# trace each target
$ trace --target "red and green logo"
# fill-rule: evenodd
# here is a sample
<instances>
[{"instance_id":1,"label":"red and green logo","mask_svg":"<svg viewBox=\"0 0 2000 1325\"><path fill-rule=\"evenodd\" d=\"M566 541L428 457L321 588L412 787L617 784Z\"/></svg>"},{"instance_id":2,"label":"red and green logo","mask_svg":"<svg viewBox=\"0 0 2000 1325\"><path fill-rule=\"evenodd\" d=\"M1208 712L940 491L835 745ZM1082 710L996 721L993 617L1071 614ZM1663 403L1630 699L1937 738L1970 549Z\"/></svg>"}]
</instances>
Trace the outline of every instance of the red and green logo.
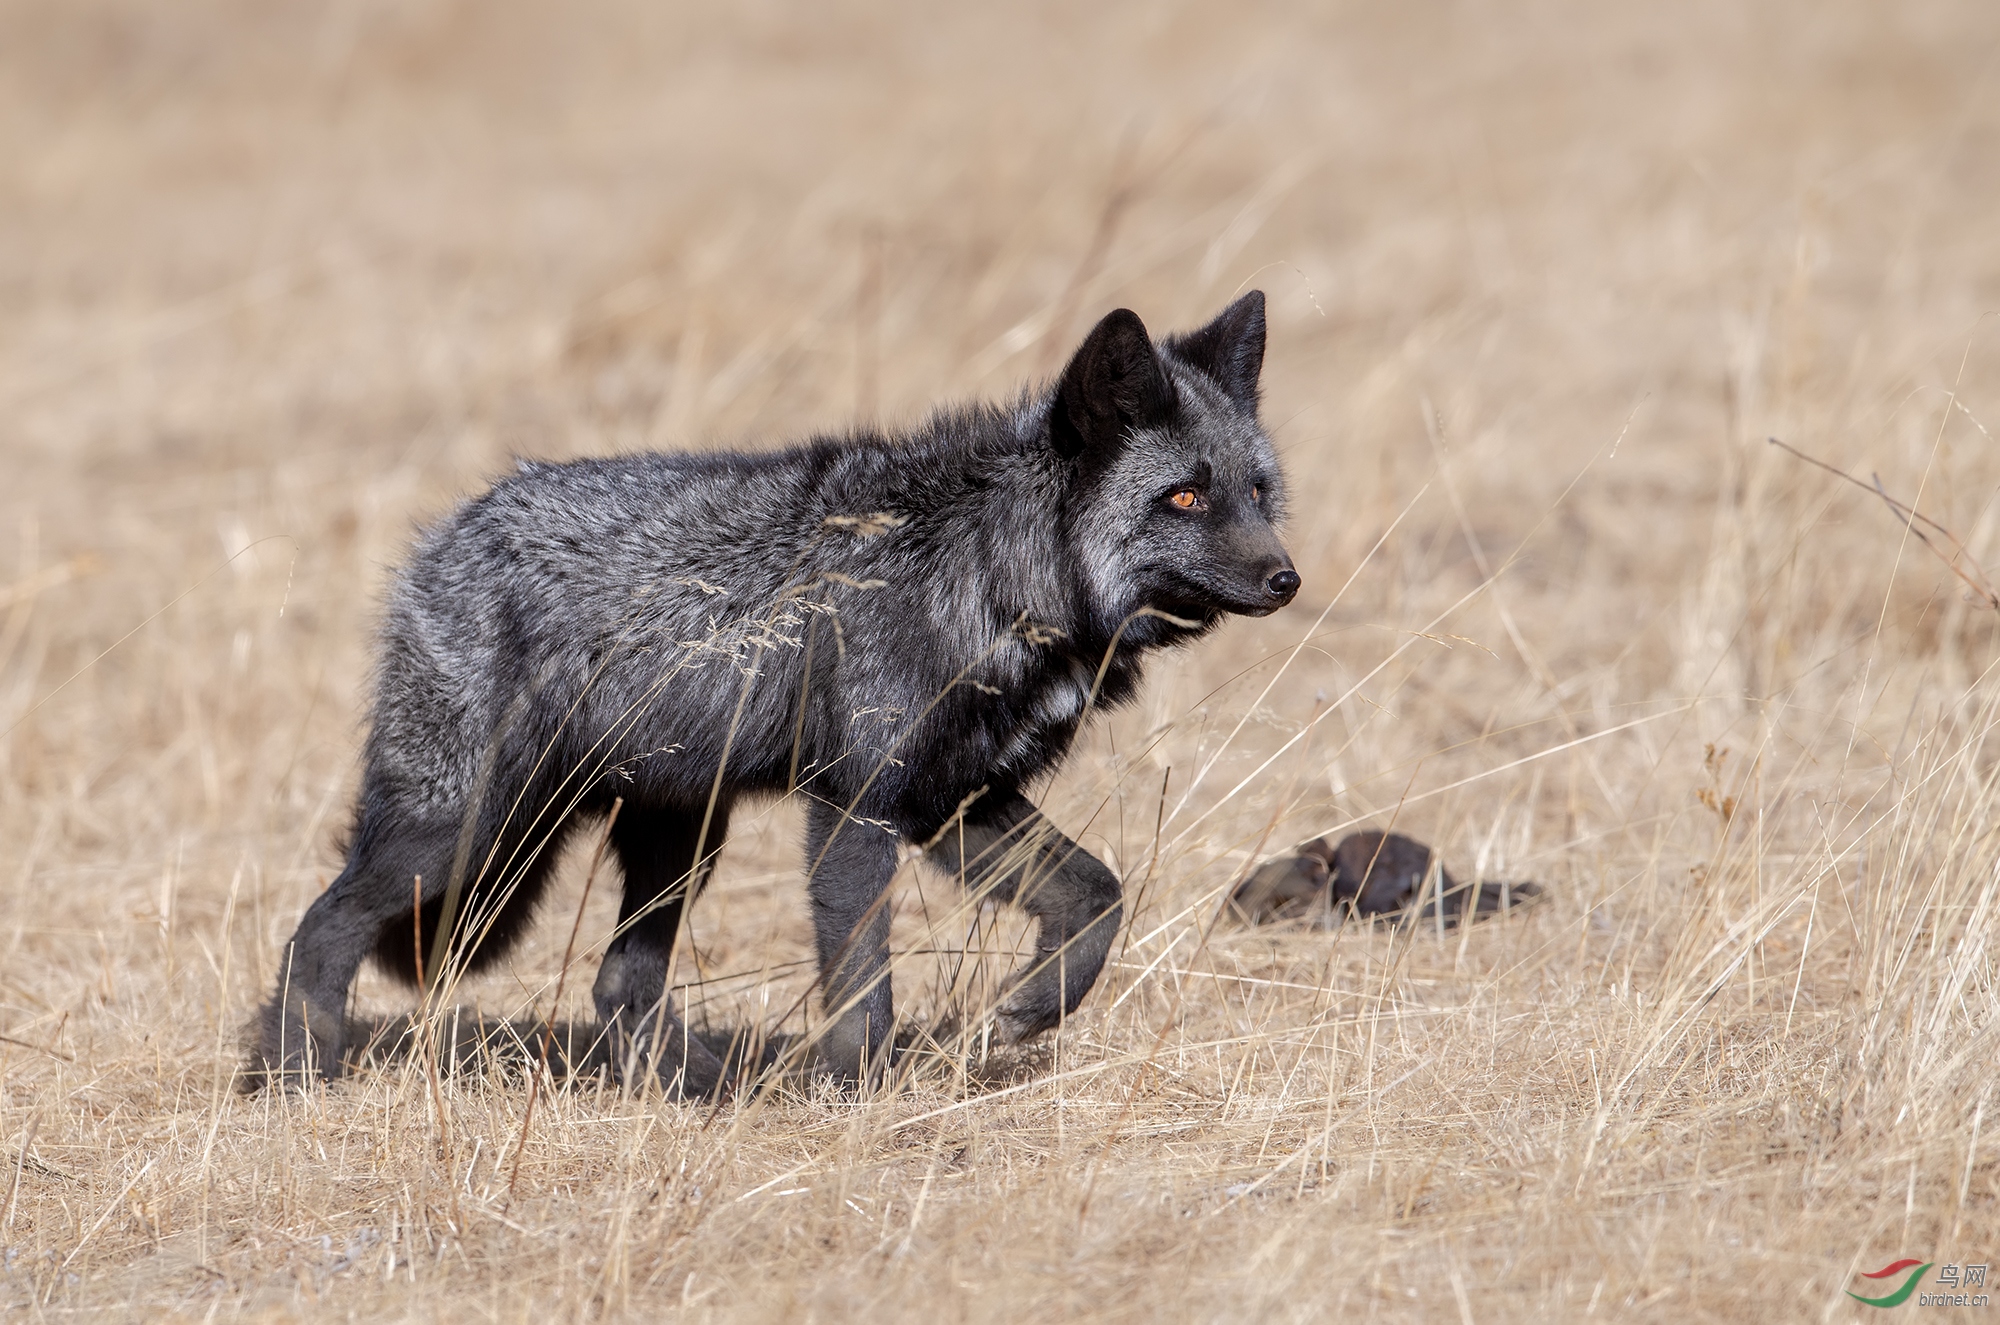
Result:
<instances>
[{"instance_id":1,"label":"red and green logo","mask_svg":"<svg viewBox=\"0 0 2000 1325\"><path fill-rule=\"evenodd\" d=\"M1912 1257L1897 1260L1877 1271L1861 1276L1869 1280L1887 1280L1896 1275L1908 1272L1900 1287L1881 1297L1867 1297L1849 1290L1847 1295L1864 1304L1879 1308L1891 1308L1901 1305L1914 1294L1923 1275L1934 1263L1921 1263Z\"/></svg>"}]
</instances>

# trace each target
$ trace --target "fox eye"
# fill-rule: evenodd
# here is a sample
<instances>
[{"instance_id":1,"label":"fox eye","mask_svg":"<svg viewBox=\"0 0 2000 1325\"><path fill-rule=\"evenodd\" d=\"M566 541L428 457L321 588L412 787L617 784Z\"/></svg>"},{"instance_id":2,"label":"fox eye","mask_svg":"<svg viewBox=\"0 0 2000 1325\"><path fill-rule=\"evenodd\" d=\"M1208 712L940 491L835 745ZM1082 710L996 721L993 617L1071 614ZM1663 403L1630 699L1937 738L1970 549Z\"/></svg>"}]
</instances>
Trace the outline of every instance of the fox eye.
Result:
<instances>
[{"instance_id":1,"label":"fox eye","mask_svg":"<svg viewBox=\"0 0 2000 1325\"><path fill-rule=\"evenodd\" d=\"M1253 503L1257 502L1261 502L1261 485L1253 485L1252 492Z\"/></svg>"},{"instance_id":2,"label":"fox eye","mask_svg":"<svg viewBox=\"0 0 2000 1325\"><path fill-rule=\"evenodd\" d=\"M1185 511L1197 511L1206 509L1207 503L1200 490L1193 488L1185 488L1173 492L1168 499L1178 509Z\"/></svg>"}]
</instances>

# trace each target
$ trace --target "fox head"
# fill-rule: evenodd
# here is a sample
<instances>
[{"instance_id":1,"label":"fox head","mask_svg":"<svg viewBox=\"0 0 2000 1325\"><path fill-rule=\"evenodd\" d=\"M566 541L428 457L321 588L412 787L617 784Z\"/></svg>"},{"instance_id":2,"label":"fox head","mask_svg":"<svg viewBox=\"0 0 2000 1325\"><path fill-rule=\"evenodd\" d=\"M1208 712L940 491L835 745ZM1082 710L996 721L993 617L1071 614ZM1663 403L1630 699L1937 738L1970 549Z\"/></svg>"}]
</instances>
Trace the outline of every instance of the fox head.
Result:
<instances>
[{"instance_id":1,"label":"fox head","mask_svg":"<svg viewBox=\"0 0 2000 1325\"><path fill-rule=\"evenodd\" d=\"M1275 448L1258 421L1259 381L1266 340L1264 295L1252 290L1201 329L1154 343L1137 314L1123 308L1109 314L1090 332L1062 374L1049 414L1049 445L1074 466L1068 522L1071 541L1090 592L1092 615L1107 634L1124 625L1126 642L1143 646L1206 631L1228 614L1263 616L1292 601L1301 582L1277 533L1286 490Z\"/></svg>"}]
</instances>

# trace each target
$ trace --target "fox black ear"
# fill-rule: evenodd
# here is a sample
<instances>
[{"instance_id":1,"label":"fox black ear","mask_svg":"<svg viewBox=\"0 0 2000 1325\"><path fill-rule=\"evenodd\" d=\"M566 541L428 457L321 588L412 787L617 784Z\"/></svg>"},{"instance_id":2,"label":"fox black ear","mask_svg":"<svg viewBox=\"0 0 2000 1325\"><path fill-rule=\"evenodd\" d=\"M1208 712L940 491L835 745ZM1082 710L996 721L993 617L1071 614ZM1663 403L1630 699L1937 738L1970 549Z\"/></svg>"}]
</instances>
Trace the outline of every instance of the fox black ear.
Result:
<instances>
[{"instance_id":1,"label":"fox black ear","mask_svg":"<svg viewBox=\"0 0 2000 1325\"><path fill-rule=\"evenodd\" d=\"M1212 378L1239 407L1254 414L1259 400L1259 380L1266 347L1265 295L1254 289L1232 303L1209 324L1193 332L1170 338L1166 345L1178 358Z\"/></svg>"},{"instance_id":2,"label":"fox black ear","mask_svg":"<svg viewBox=\"0 0 2000 1325\"><path fill-rule=\"evenodd\" d=\"M1127 429L1162 422L1172 411L1176 402L1172 385L1140 318L1130 310L1120 308L1104 317L1088 335L1063 372L1050 415L1051 446L1062 456L1073 459L1094 448L1114 447Z\"/></svg>"}]
</instances>

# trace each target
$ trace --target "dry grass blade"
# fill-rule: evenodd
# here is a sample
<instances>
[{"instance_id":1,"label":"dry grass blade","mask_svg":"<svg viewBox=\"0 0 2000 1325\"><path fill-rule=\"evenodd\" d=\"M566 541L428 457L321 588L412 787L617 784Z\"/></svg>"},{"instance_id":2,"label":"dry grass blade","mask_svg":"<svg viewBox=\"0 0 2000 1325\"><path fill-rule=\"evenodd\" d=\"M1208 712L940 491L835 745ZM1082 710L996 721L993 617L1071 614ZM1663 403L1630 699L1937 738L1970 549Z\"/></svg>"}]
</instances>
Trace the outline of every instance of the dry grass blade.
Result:
<instances>
[{"instance_id":1,"label":"dry grass blade","mask_svg":"<svg viewBox=\"0 0 2000 1325\"><path fill-rule=\"evenodd\" d=\"M1871 475L1870 483L1864 483L1841 470L1801 451L1773 436L1767 441L1796 457L1881 498L1907 530L1963 582L1987 606L2000 612L2000 591L1996 591L1986 573L1957 536L1948 529L1891 496L1884 488L1878 475ZM1948 557L1919 527L1920 523L1949 541L1954 551ZM1971 573L1967 572L1961 562L1971 565Z\"/></svg>"}]
</instances>

